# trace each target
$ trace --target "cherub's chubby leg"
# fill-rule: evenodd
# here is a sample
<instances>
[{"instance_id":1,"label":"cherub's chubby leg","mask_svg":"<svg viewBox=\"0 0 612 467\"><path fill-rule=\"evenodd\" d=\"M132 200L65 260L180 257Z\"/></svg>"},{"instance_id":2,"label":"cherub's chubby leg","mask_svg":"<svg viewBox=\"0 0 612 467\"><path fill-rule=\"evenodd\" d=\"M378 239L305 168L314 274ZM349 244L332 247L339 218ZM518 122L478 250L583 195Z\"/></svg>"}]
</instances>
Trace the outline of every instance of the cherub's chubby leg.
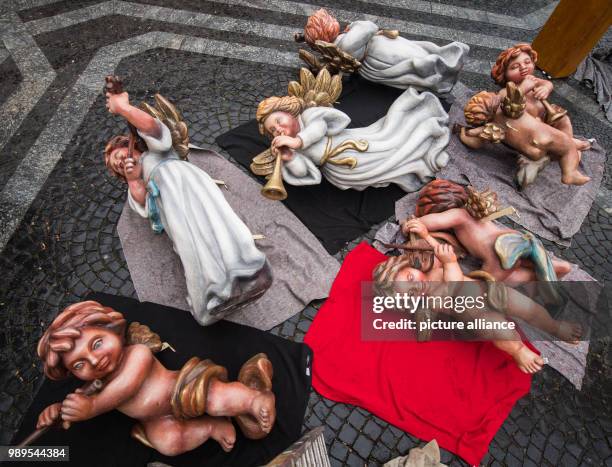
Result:
<instances>
[{"instance_id":1,"label":"cherub's chubby leg","mask_svg":"<svg viewBox=\"0 0 612 467\"><path fill-rule=\"evenodd\" d=\"M250 388L239 382L225 383L215 379L210 385L206 405L206 413L215 416L233 416L249 414L253 416L257 421L262 431L269 434L274 424L276 415L275 404L275 395L270 391L260 391Z\"/></svg>"},{"instance_id":2,"label":"cherub's chubby leg","mask_svg":"<svg viewBox=\"0 0 612 467\"><path fill-rule=\"evenodd\" d=\"M565 134L555 129L549 127L549 134L543 135L539 144L545 151L550 153L559 157L559 163L562 173L562 183L573 185L582 185L590 181L590 177L584 175L577 169L580 161L580 153L576 148L572 139Z\"/></svg>"},{"instance_id":3,"label":"cherub's chubby leg","mask_svg":"<svg viewBox=\"0 0 612 467\"><path fill-rule=\"evenodd\" d=\"M233 448L236 438L235 428L227 418L204 416L186 420L179 420L171 416L167 416L149 420L143 423L141 430L137 425L131 433L135 438L155 449L162 454L168 456L178 455L196 448L211 438L218 442L226 453Z\"/></svg>"},{"instance_id":4,"label":"cherub's chubby leg","mask_svg":"<svg viewBox=\"0 0 612 467\"><path fill-rule=\"evenodd\" d=\"M590 177L583 174L577 170L578 165L580 161L580 153L574 148L560 158L559 162L562 173L562 181L564 184L575 185L583 185L590 181Z\"/></svg>"},{"instance_id":5,"label":"cherub's chubby leg","mask_svg":"<svg viewBox=\"0 0 612 467\"><path fill-rule=\"evenodd\" d=\"M566 342L573 344L577 344L582 335L582 328L579 324L565 321L561 321L553 319L545 308L521 293L509 287L507 289L507 314L510 316L520 318L536 328L541 330Z\"/></svg>"},{"instance_id":6,"label":"cherub's chubby leg","mask_svg":"<svg viewBox=\"0 0 612 467\"><path fill-rule=\"evenodd\" d=\"M520 334L515 329L508 329L506 330L481 330L475 331L476 336L484 340L490 340L499 349L509 354L515 361L520 370L526 373L534 373L540 370L544 364L544 360L538 355L523 344ZM508 321L501 313L493 311L476 312L466 311L462 318L469 321L477 318L484 319L489 322L499 322Z\"/></svg>"},{"instance_id":7,"label":"cherub's chubby leg","mask_svg":"<svg viewBox=\"0 0 612 467\"><path fill-rule=\"evenodd\" d=\"M520 370L525 373L532 374L540 371L545 363L544 359L526 346L522 341L518 340L509 341L507 340L494 341L493 343L496 347L512 356Z\"/></svg>"},{"instance_id":8,"label":"cherub's chubby leg","mask_svg":"<svg viewBox=\"0 0 612 467\"><path fill-rule=\"evenodd\" d=\"M590 149L591 145L590 141L585 141L574 138L572 125L570 119L567 115L550 125L569 136L572 140L575 146L578 151L582 151Z\"/></svg>"}]
</instances>

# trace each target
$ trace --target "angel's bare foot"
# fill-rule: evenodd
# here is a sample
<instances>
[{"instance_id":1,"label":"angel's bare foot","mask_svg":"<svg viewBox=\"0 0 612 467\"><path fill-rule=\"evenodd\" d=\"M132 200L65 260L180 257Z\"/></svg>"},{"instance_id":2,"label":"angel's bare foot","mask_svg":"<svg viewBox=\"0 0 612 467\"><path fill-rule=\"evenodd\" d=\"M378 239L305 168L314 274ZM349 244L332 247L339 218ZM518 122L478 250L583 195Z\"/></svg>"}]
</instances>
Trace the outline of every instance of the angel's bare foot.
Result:
<instances>
[{"instance_id":1,"label":"angel's bare foot","mask_svg":"<svg viewBox=\"0 0 612 467\"><path fill-rule=\"evenodd\" d=\"M579 172L580 171L576 171L569 174L562 174L562 183L570 185L579 185L577 186L583 185L590 181L590 177L584 175Z\"/></svg>"},{"instance_id":2,"label":"angel's bare foot","mask_svg":"<svg viewBox=\"0 0 612 467\"><path fill-rule=\"evenodd\" d=\"M591 148L591 142L587 140L581 140L573 137L573 141L577 150L579 151L583 151L587 150Z\"/></svg>"},{"instance_id":3,"label":"angel's bare foot","mask_svg":"<svg viewBox=\"0 0 612 467\"><path fill-rule=\"evenodd\" d=\"M511 355L514 359L520 370L525 373L532 374L540 371L545 363L544 359L531 350L526 346L522 345L520 349Z\"/></svg>"},{"instance_id":4,"label":"angel's bare foot","mask_svg":"<svg viewBox=\"0 0 612 467\"><path fill-rule=\"evenodd\" d=\"M211 430L210 437L219 443L224 451L227 452L231 451L234 446L236 439L236 431L230 420L224 417L214 417L211 421Z\"/></svg>"},{"instance_id":5,"label":"angel's bare foot","mask_svg":"<svg viewBox=\"0 0 612 467\"><path fill-rule=\"evenodd\" d=\"M564 341L571 344L576 345L578 344L583 334L583 330L581 324L565 321L559 321L558 330L555 335Z\"/></svg>"},{"instance_id":6,"label":"angel's bare foot","mask_svg":"<svg viewBox=\"0 0 612 467\"><path fill-rule=\"evenodd\" d=\"M270 391L262 391L253 398L250 409L250 413L257 421L262 431L269 434L274 424L276 415L275 406L275 395Z\"/></svg>"}]
</instances>

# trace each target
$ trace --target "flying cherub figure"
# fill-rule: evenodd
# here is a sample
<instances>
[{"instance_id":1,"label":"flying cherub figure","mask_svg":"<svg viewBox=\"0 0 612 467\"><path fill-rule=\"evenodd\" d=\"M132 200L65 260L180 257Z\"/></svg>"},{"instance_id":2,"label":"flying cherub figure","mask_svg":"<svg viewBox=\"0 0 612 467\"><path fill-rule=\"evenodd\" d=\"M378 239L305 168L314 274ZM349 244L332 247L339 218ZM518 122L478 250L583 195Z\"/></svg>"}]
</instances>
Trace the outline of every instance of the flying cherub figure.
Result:
<instances>
[{"instance_id":1,"label":"flying cherub figure","mask_svg":"<svg viewBox=\"0 0 612 467\"><path fill-rule=\"evenodd\" d=\"M65 429L73 422L85 420L115 409L137 420L131 435L148 446L165 455L174 456L196 448L209 439L217 441L226 452L233 448L236 436L234 427L227 417L234 417L247 438L260 439L271 431L276 419L275 396L271 390L272 364L264 354L258 354L244 364L237 382L227 382L227 370L211 361L192 357L180 371L170 371L159 362L148 345L134 340L134 334L125 335L126 322L121 313L93 301L84 301L69 306L52 322L39 341L37 352L43 363L46 376L54 380L63 379L71 375L85 382L100 380L103 386L99 393L86 396L82 390L69 394L63 402L50 405L40 413L37 425L38 430L61 421Z\"/></svg>"},{"instance_id":2,"label":"flying cherub figure","mask_svg":"<svg viewBox=\"0 0 612 467\"><path fill-rule=\"evenodd\" d=\"M498 210L496 194L488 191L479 192L470 187L466 189L459 185L445 180L437 179L424 187L420 193L415 214L420 217L406 219L401 224L402 233L406 236L417 235L434 248L439 242L429 233L444 231L451 232L469 255L481 261L480 269L491 276L496 282L526 283L535 281L554 282L571 270L570 263L550 256L539 239L529 232L506 228L485 218ZM558 329L550 333L565 341L574 343L581 338L583 332L581 326L575 323L559 321ZM551 296L555 297L553 288Z\"/></svg>"},{"instance_id":3,"label":"flying cherub figure","mask_svg":"<svg viewBox=\"0 0 612 467\"><path fill-rule=\"evenodd\" d=\"M522 188L536 180L537 175L551 159L558 160L563 173L562 182L566 184L579 185L587 183L590 179L577 170L582 151L589 149L593 140L585 141L574 138L572 125L566 111L557 105L551 104L547 100L553 89L553 82L535 77L534 72L538 56L536 51L528 43L520 43L501 52L491 72L492 79L502 88L497 94L483 91L475 95L465 107L466 122L478 128L460 128L460 138L463 143L474 149L482 147L486 141L496 143L502 141L519 152L517 180Z\"/></svg>"},{"instance_id":4,"label":"flying cherub figure","mask_svg":"<svg viewBox=\"0 0 612 467\"><path fill-rule=\"evenodd\" d=\"M526 104L523 91L511 82L508 82L506 96L502 98L498 94L482 91L471 98L465 106L465 115L467 123L476 127L471 129L461 128L460 139L467 146L474 149L480 149L487 141L494 142L503 141L521 154L534 161L540 161L546 158L557 160L562 172L561 183L572 185L583 185L591 179L578 170L581 155L577 147L576 140L560 130L540 120L525 110ZM532 80L526 80L527 86L523 86L524 89L532 89L536 82Z\"/></svg>"},{"instance_id":5,"label":"flying cherub figure","mask_svg":"<svg viewBox=\"0 0 612 467\"><path fill-rule=\"evenodd\" d=\"M428 239L428 232L451 231L468 253L482 262L481 269L492 275L498 281L525 282L536 281L555 281L569 272L571 268L570 263L550 257L540 240L527 231L519 231L505 227L484 218L498 211L498 202L496 193L489 191L479 192L471 187L465 187L446 180L437 179L425 186L420 192L415 214L418 218L409 218L401 223L402 233L407 237L411 232Z\"/></svg>"},{"instance_id":6,"label":"flying cherub figure","mask_svg":"<svg viewBox=\"0 0 612 467\"><path fill-rule=\"evenodd\" d=\"M526 112L534 117L547 123L572 138L576 147L580 151L590 149L590 142L577 139L573 137L573 130L571 122L566 110L557 105L548 103L547 99L555 88L551 81L534 76L535 67L538 57L537 52L527 43L520 43L501 52L491 70L491 76L501 88L499 92L500 97L506 97L506 84L511 81L525 94Z\"/></svg>"},{"instance_id":7,"label":"flying cherub figure","mask_svg":"<svg viewBox=\"0 0 612 467\"><path fill-rule=\"evenodd\" d=\"M552 319L543 307L517 291L498 283L489 275L481 271L465 275L458 263L454 248L449 244L441 243L434 239L426 239L434 245L427 251L415 241L415 250L407 250L400 256L391 257L377 266L373 274L373 279L378 290L395 292L397 287L401 287L403 282L431 284L431 287L425 287L427 294L435 295L441 289L445 295L449 294L465 296L474 292L474 287L467 287L465 291L462 282L479 283L484 278L487 282L482 284L487 287L478 294L487 296L489 306L484 310L473 311L467 310L454 316L469 322L480 318L491 322L507 321L506 316L521 318L527 322L554 335L559 332L559 323ZM479 339L490 340L496 347L510 355L524 373L534 373L542 369L545 363L544 359L524 344L519 333L513 329L504 330L477 330L476 335ZM429 258L423 261L424 256Z\"/></svg>"}]
</instances>

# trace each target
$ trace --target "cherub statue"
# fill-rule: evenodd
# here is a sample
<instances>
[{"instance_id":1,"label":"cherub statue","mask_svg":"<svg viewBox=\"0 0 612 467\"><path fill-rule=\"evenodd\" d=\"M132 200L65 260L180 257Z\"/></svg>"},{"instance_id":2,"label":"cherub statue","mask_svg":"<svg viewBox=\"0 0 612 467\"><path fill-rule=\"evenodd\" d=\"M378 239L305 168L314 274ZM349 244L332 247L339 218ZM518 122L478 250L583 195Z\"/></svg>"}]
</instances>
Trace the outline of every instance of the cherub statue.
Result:
<instances>
[{"instance_id":1,"label":"cherub statue","mask_svg":"<svg viewBox=\"0 0 612 467\"><path fill-rule=\"evenodd\" d=\"M528 43L520 43L501 52L490 74L497 84L502 87L496 97L491 93L482 92L473 97L466 107L466 121L480 128L461 130L460 138L468 147L480 148L484 141L498 142L502 140L519 152L519 167L517 178L521 188L532 182L550 159L559 159L563 173L562 182L568 184L582 185L590 179L576 170L583 150L589 149L591 142L574 138L571 122L565 110L547 101L554 87L551 81L538 78L533 75L538 54Z\"/></svg>"},{"instance_id":2,"label":"cherub statue","mask_svg":"<svg viewBox=\"0 0 612 467\"><path fill-rule=\"evenodd\" d=\"M496 193L489 191L479 192L471 187L466 188L446 180L437 179L425 186L420 193L415 214L419 217L407 219L401 223L402 233L407 236L413 233L424 239L429 239L429 232L451 231L467 253L482 262L481 269L488 273L498 281L524 282L537 281L555 281L569 272L571 267L568 262L550 257L540 240L528 231L519 231L504 227L486 219L499 209Z\"/></svg>"},{"instance_id":3,"label":"cherub statue","mask_svg":"<svg viewBox=\"0 0 612 467\"><path fill-rule=\"evenodd\" d=\"M300 50L300 56L315 73L325 66L331 73L344 72L358 72L364 79L401 89L405 89L411 86L421 90L429 90L439 93L451 92L470 48L462 42L453 42L442 47L430 42L409 40L399 36L398 31L381 29L371 21L355 21L348 25L341 34L339 22L324 9L319 9L309 17L303 33L295 36L297 41L305 40L314 51L321 54L320 58L304 50Z\"/></svg>"},{"instance_id":4,"label":"cherub statue","mask_svg":"<svg viewBox=\"0 0 612 467\"><path fill-rule=\"evenodd\" d=\"M68 395L63 402L52 404L42 411L38 419L37 430L60 423L67 429L72 423L92 418L115 409L137 420L131 435L146 445L168 456L178 455L196 448L209 439L217 441L226 452L234 447L236 435L234 427L227 417L235 417L245 436L252 439L260 439L270 432L275 422L275 397L271 390L272 364L264 354L258 354L245 363L236 382L228 382L226 369L210 360L190 359L180 371L169 371L158 361L149 345L157 337L147 327L142 340L143 332L125 333L126 322L121 313L93 301L84 301L69 306L52 322L39 341L37 352L43 363L46 376L53 380L60 380L72 375L82 381L101 381L102 390L92 395L85 395L82 389ZM141 336L140 341L133 341L136 334Z\"/></svg>"},{"instance_id":5,"label":"cherub statue","mask_svg":"<svg viewBox=\"0 0 612 467\"><path fill-rule=\"evenodd\" d=\"M487 142L497 142L502 140L509 146L515 149L522 155L534 161L558 160L562 175L561 180L563 184L582 185L588 182L591 178L579 172L578 167L581 156L574 139L563 132L535 117L525 109L526 105L523 93L520 87L508 82L506 98L491 92L482 91L471 98L465 106L465 115L467 123L476 127L468 129L460 128L460 139L465 145L474 149L480 148ZM518 173L519 184L523 177ZM528 84L535 84L534 80L529 80ZM525 186L524 182L520 185Z\"/></svg>"},{"instance_id":6,"label":"cherub statue","mask_svg":"<svg viewBox=\"0 0 612 467\"><path fill-rule=\"evenodd\" d=\"M272 137L271 152L263 153L255 158L251 167L256 174L265 175L272 174L272 160L280 155L283 161L282 174L284 181L293 185L310 185L320 183L322 175L337 188L363 190L369 187L382 187L394 182L406 191L414 191L430 180L436 172L447 164L449 157L445 150L449 140L448 116L435 96L429 92L419 93L411 87L403 92L391 106L386 116L367 127L346 129L351 120L346 114L331 107L340 94L341 82L338 74L332 78L326 69L321 70L316 79L306 68L300 70L300 83L290 82L287 96L267 98L259 104L256 115L261 133Z\"/></svg>"},{"instance_id":7,"label":"cherub statue","mask_svg":"<svg viewBox=\"0 0 612 467\"><path fill-rule=\"evenodd\" d=\"M546 309L529 298L509 287L496 281L491 275L483 271L475 271L465 276L458 262L454 247L447 243L441 243L431 237L421 237L421 243L412 242L414 249L408 249L400 256L391 257L377 266L373 274L373 279L378 292L394 294L405 282L428 284L425 293L429 295L443 294L449 296L466 296L475 293L474 287L464 287L461 283L486 281L485 289L476 293L487 298L488 306L478 310L466 310L461 313L451 313L456 318L467 321L482 319L491 322L507 321L506 316L519 318L534 326L555 336L567 339L564 331L568 323L557 321L550 316ZM492 341L496 347L510 355L515 361L520 370L526 373L534 373L542 369L546 361L522 342L521 335L515 329L495 330L482 330L476 331L476 337ZM426 249L423 244L430 243L430 248ZM449 312L446 310L430 310L436 312ZM423 262L424 256L429 258Z\"/></svg>"},{"instance_id":8,"label":"cherub statue","mask_svg":"<svg viewBox=\"0 0 612 467\"><path fill-rule=\"evenodd\" d=\"M128 183L128 203L135 212L150 220L152 229L157 233L167 232L183 265L188 295L187 300L193 315L200 324L207 325L262 295L270 285L272 279L263 253L257 249L250 231L227 202L218 186L203 170L185 160L188 149L187 128L176 108L160 95L156 95L156 107L144 105L144 111L130 104L128 94L121 89L117 78L108 76L106 94L108 112L124 117L143 141L141 149L136 146L134 136L116 136L109 141L104 150L105 163L112 174Z\"/></svg>"}]
</instances>

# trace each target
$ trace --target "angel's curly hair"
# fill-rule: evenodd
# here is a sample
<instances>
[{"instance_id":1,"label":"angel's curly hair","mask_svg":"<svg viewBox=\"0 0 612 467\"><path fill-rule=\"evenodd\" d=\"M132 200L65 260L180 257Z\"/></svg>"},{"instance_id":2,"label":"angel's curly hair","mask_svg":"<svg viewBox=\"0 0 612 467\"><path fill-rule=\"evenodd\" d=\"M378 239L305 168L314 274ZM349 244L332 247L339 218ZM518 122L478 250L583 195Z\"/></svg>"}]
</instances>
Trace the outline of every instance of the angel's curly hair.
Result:
<instances>
[{"instance_id":1,"label":"angel's curly hair","mask_svg":"<svg viewBox=\"0 0 612 467\"><path fill-rule=\"evenodd\" d=\"M500 104L501 100L499 96L495 93L486 91L481 91L472 97L467 103L464 108L464 113L466 121L469 125L478 126L484 125L492 120Z\"/></svg>"},{"instance_id":2,"label":"angel's curly hair","mask_svg":"<svg viewBox=\"0 0 612 467\"><path fill-rule=\"evenodd\" d=\"M126 321L122 314L109 307L106 307L95 301L86 301L76 303L67 307L54 319L38 342L37 351L38 356L43 362L45 375L52 380L60 380L70 376L70 371L63 365L61 354L73 349L76 341L81 335L81 329L87 327L103 327L115 333L123 339L125 337Z\"/></svg>"},{"instance_id":3,"label":"angel's curly hair","mask_svg":"<svg viewBox=\"0 0 612 467\"><path fill-rule=\"evenodd\" d=\"M307 43L313 46L318 39L326 42L332 42L336 39L340 32L340 26L338 21L323 8L321 8L308 18L307 23L304 29L304 38Z\"/></svg>"},{"instance_id":4,"label":"angel's curly hair","mask_svg":"<svg viewBox=\"0 0 612 467\"><path fill-rule=\"evenodd\" d=\"M264 124L267 117L271 114L278 111L289 113L291 115L296 118L300 115L304 108L304 102L301 98L293 96L288 96L278 97L274 96L264 99L258 106L256 114L256 119L258 123L259 130L261 134L270 136L266 130Z\"/></svg>"},{"instance_id":5,"label":"angel's curly hair","mask_svg":"<svg viewBox=\"0 0 612 467\"><path fill-rule=\"evenodd\" d=\"M522 53L527 53L531 58L534 64L537 62L538 56L537 52L533 49L529 43L520 43L501 52L491 70L491 76L499 86L505 86L506 82L505 74L510 61Z\"/></svg>"}]
</instances>

